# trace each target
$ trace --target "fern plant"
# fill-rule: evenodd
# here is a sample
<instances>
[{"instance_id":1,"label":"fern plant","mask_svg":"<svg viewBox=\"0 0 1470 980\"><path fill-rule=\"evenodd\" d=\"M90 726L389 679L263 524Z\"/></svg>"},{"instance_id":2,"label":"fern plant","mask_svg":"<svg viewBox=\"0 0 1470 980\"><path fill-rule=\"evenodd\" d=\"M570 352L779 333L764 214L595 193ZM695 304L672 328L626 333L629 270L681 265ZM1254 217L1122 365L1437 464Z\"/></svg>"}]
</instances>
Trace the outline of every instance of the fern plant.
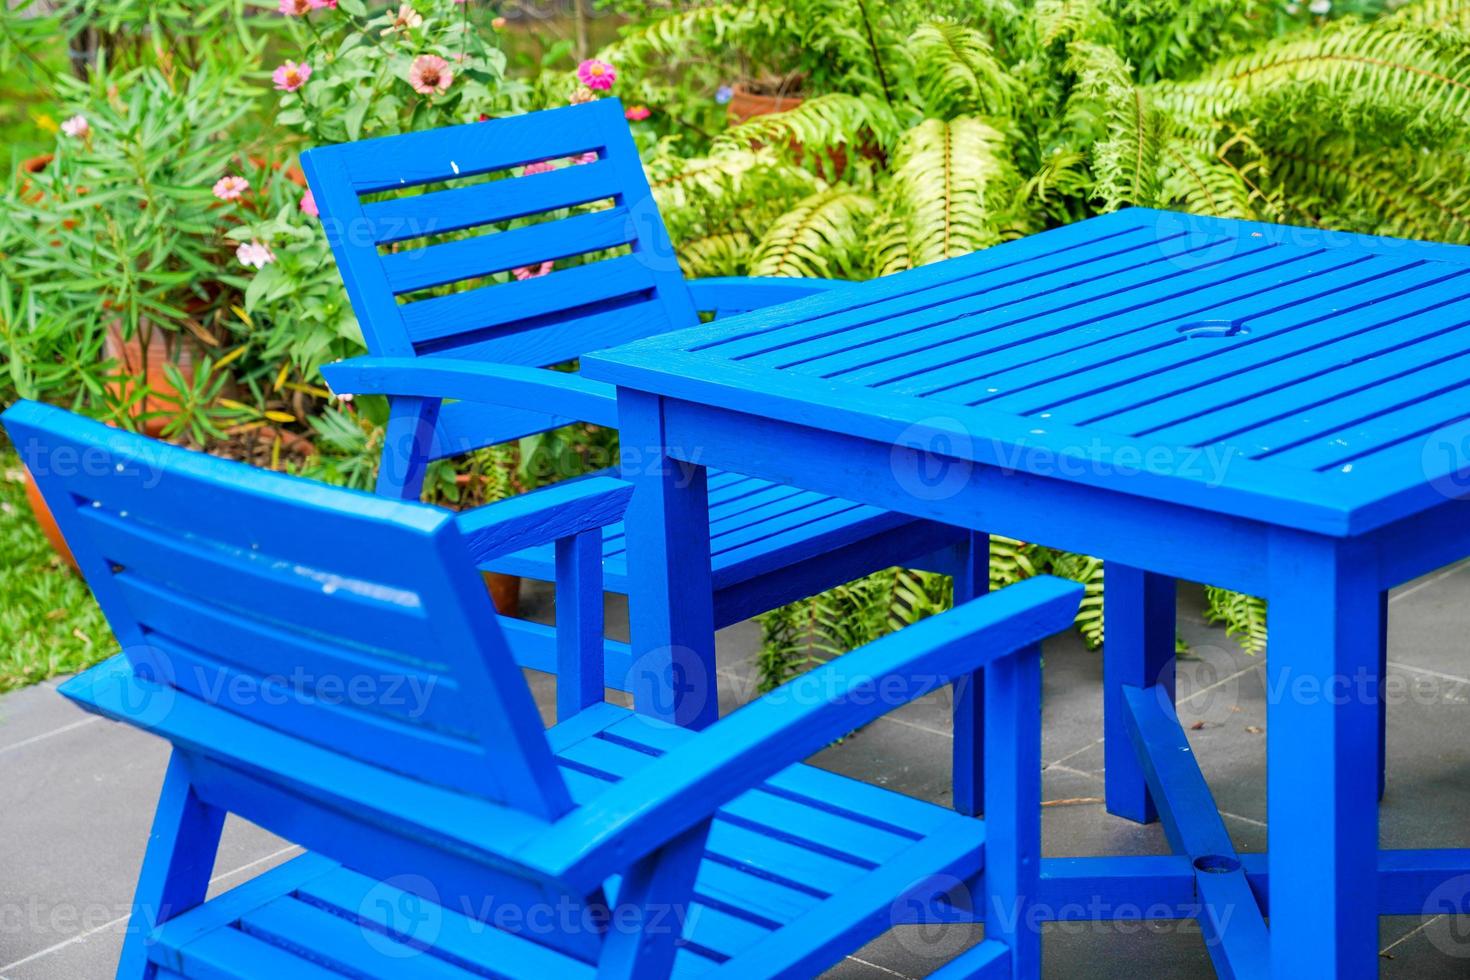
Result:
<instances>
[{"instance_id":1,"label":"fern plant","mask_svg":"<svg viewBox=\"0 0 1470 980\"><path fill-rule=\"evenodd\" d=\"M860 278L900 271L1124 206L1134 205L1470 244L1470 0L1338 0L1329 18L1273 0L992 0L922 4L912 0L749 0L681 8L633 28L602 55L620 66L634 95L682 119L721 82L777 77L801 88L801 105L700 136L665 137L648 154L654 187L689 275L758 274ZM935 577L892 570L767 616L767 682L945 605L946 587ZM1102 641L1102 563L997 539L991 573L997 584L1038 570L1070 575L1089 587L1079 624L1089 644ZM1261 600L1212 589L1209 609L1248 650L1265 643L1265 606Z\"/></svg>"}]
</instances>

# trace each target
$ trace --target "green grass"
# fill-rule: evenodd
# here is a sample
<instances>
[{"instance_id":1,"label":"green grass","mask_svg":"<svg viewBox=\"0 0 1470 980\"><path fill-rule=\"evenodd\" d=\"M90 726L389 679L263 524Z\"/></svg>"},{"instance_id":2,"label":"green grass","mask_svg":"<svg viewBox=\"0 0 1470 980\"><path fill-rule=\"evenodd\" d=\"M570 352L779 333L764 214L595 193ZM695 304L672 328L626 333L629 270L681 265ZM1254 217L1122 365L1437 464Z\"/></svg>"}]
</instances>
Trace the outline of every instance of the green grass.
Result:
<instances>
[{"instance_id":1,"label":"green grass","mask_svg":"<svg viewBox=\"0 0 1470 980\"><path fill-rule=\"evenodd\" d=\"M24 494L22 466L16 454L8 448L0 452L0 692L32 684L59 674L75 672L117 652L115 641L98 607L82 579L55 554L36 523Z\"/></svg>"}]
</instances>

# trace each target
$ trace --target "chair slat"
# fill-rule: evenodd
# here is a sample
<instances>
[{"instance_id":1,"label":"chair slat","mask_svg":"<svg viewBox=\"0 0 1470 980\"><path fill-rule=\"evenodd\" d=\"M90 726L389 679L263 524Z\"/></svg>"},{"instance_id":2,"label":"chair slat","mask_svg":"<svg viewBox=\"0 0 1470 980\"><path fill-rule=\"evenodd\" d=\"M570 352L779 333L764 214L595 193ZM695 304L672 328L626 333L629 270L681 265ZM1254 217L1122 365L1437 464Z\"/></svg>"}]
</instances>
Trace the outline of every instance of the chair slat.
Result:
<instances>
[{"instance_id":1,"label":"chair slat","mask_svg":"<svg viewBox=\"0 0 1470 980\"><path fill-rule=\"evenodd\" d=\"M195 537L170 535L134 519L120 517L99 507L81 506L76 519L88 528L106 560L185 595L250 605L257 608L285 610L290 615L310 614L321 633L377 651L379 656L392 656L405 669L444 670L443 662L434 662L431 632L417 595L397 589L387 589L367 579L346 581L291 561L281 561L261 552L232 548Z\"/></svg>"},{"instance_id":2,"label":"chair slat","mask_svg":"<svg viewBox=\"0 0 1470 980\"><path fill-rule=\"evenodd\" d=\"M385 770L449 789L484 796L499 792L498 784L486 770L484 749L481 745L385 715L291 695L290 691L273 679L239 669L160 634L149 634L147 640L166 665L172 687L183 695L209 704L222 699L235 701L234 709L218 706L217 711L248 715L253 722L288 734ZM227 740L208 744L216 752L230 752Z\"/></svg>"},{"instance_id":3,"label":"chair slat","mask_svg":"<svg viewBox=\"0 0 1470 980\"><path fill-rule=\"evenodd\" d=\"M364 216L372 223L374 243L383 245L531 216L615 197L620 188L611 165L601 160L587 164L566 165L552 171L427 193L372 202L363 205Z\"/></svg>"},{"instance_id":4,"label":"chair slat","mask_svg":"<svg viewBox=\"0 0 1470 980\"><path fill-rule=\"evenodd\" d=\"M353 192L367 194L480 175L544 160L604 151L610 126L627 131L620 104L610 98L585 105L573 106L416 133L411 139L392 136L312 149L303 154L303 162L317 158L328 159L348 173Z\"/></svg>"},{"instance_id":5,"label":"chair slat","mask_svg":"<svg viewBox=\"0 0 1470 980\"><path fill-rule=\"evenodd\" d=\"M635 255L627 255L574 267L527 280L494 285L405 304L402 310L404 326L415 346L471 331L481 331L543 316L547 310L568 309L586 306L649 290L655 285L648 267Z\"/></svg>"},{"instance_id":6,"label":"chair slat","mask_svg":"<svg viewBox=\"0 0 1470 980\"><path fill-rule=\"evenodd\" d=\"M561 311L481 334L475 333L445 341L421 353L444 353L456 358L480 359L527 366L544 366L566 362L588 352L661 332L665 322L661 305L656 299L641 300L635 294L595 307L585 307L569 312Z\"/></svg>"},{"instance_id":7,"label":"chair slat","mask_svg":"<svg viewBox=\"0 0 1470 980\"><path fill-rule=\"evenodd\" d=\"M228 675L240 675L248 684L284 684L300 692L303 699L333 702L400 722L413 728L427 727L457 739L474 739L468 721L473 711L452 677L396 662L376 650L365 650L333 642L332 638L295 631L286 623L274 623L247 612L181 596L167 588L123 572L114 582L153 643L166 641L209 653L209 658L229 667ZM229 710L248 711L250 706L233 704L223 685L227 672L206 670L199 687L209 695L211 687Z\"/></svg>"},{"instance_id":8,"label":"chair slat","mask_svg":"<svg viewBox=\"0 0 1470 980\"><path fill-rule=\"evenodd\" d=\"M635 240L636 230L626 208L614 207L567 218L386 255L381 258L390 291L397 295L497 273L520 267L627 244Z\"/></svg>"}]
</instances>

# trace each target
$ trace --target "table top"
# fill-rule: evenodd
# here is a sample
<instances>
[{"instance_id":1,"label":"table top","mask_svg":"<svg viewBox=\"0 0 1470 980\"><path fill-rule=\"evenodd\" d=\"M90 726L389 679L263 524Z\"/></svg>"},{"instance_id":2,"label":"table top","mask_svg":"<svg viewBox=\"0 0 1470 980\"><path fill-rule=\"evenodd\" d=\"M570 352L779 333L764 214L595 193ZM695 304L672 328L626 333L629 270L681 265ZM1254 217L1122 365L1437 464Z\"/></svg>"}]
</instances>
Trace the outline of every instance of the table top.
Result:
<instances>
[{"instance_id":1,"label":"table top","mask_svg":"<svg viewBox=\"0 0 1470 980\"><path fill-rule=\"evenodd\" d=\"M631 343L583 359L585 376L664 396L853 435L945 450L973 460L1324 533L1355 535L1470 493L1470 248L1130 209L1000 245L989 250L775 307Z\"/></svg>"}]
</instances>

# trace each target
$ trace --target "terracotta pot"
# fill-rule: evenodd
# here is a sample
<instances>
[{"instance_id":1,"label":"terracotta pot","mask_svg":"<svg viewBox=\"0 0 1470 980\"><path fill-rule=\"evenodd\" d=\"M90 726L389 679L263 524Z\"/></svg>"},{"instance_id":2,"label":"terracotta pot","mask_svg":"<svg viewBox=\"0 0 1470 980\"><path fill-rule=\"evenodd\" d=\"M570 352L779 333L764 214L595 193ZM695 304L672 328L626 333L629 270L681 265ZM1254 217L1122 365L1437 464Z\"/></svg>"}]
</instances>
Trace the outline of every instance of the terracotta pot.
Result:
<instances>
[{"instance_id":1,"label":"terracotta pot","mask_svg":"<svg viewBox=\"0 0 1470 980\"><path fill-rule=\"evenodd\" d=\"M803 95L786 93L766 94L752 92L743 82L733 86L732 96L726 107L727 115L732 124L737 124L758 116L785 111L800 105L804 100Z\"/></svg>"},{"instance_id":2,"label":"terracotta pot","mask_svg":"<svg viewBox=\"0 0 1470 980\"><path fill-rule=\"evenodd\" d=\"M481 572L497 611L503 616L518 617L521 577L493 572Z\"/></svg>"},{"instance_id":3,"label":"terracotta pot","mask_svg":"<svg viewBox=\"0 0 1470 980\"><path fill-rule=\"evenodd\" d=\"M61 558L75 570L77 565L58 527L51 511L40 491L36 482L28 467L24 468L24 491L29 505L35 518L48 542Z\"/></svg>"},{"instance_id":4,"label":"terracotta pot","mask_svg":"<svg viewBox=\"0 0 1470 980\"><path fill-rule=\"evenodd\" d=\"M18 168L20 173L25 174L33 174L41 172L51 163L54 158L54 154L50 153L45 153L27 159L22 162Z\"/></svg>"},{"instance_id":5,"label":"terracotta pot","mask_svg":"<svg viewBox=\"0 0 1470 980\"><path fill-rule=\"evenodd\" d=\"M307 188L308 184L303 171L295 165L285 168L285 176L291 182L302 188ZM282 170L284 165L279 162L271 163L260 157L251 156L248 161L259 169L264 169L268 166L277 171Z\"/></svg>"},{"instance_id":6,"label":"terracotta pot","mask_svg":"<svg viewBox=\"0 0 1470 980\"><path fill-rule=\"evenodd\" d=\"M103 356L116 362L119 370L129 379L107 382L108 392L121 403L132 397L134 385L130 378L141 378L149 389L149 394L128 410L133 417L148 415L141 423L141 431L152 437L158 437L174 416L179 393L168 379L165 364L174 363L186 380L193 382L195 367L195 352L193 346L182 337L154 325L148 332L148 348L145 355L142 345L143 329L129 338L123 337L121 320L117 320L108 325Z\"/></svg>"}]
</instances>

